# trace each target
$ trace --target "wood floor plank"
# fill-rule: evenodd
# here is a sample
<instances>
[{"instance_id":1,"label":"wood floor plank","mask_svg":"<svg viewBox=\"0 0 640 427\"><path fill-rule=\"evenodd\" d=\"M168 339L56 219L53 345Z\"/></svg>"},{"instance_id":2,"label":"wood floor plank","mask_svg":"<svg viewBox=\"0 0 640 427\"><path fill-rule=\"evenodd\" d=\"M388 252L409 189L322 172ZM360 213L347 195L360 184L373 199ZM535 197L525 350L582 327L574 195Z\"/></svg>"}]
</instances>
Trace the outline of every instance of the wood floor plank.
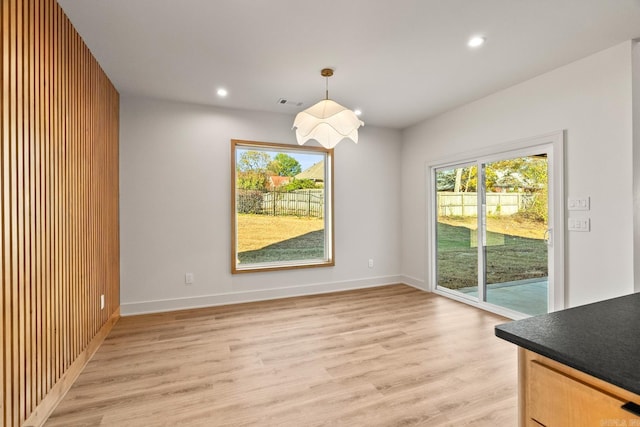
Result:
<instances>
[{"instance_id":1,"label":"wood floor plank","mask_svg":"<svg viewBox=\"0 0 640 427\"><path fill-rule=\"evenodd\" d=\"M436 295L422 292L403 284L377 288L279 300L121 318L47 423L47 427L64 426L384 426L402 425L449 426L512 426L517 424L517 359L515 347L495 337L492 328L506 319Z\"/></svg>"}]
</instances>

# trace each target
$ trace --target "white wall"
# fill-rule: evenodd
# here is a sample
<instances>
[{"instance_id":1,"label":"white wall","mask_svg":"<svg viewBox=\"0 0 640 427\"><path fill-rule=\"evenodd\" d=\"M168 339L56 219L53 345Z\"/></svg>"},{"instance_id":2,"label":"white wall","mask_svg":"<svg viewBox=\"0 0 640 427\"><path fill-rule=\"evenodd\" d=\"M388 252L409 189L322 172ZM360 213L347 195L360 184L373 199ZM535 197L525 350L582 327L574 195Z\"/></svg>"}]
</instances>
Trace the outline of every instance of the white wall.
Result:
<instances>
[{"instance_id":1,"label":"white wall","mask_svg":"<svg viewBox=\"0 0 640 427\"><path fill-rule=\"evenodd\" d=\"M633 289L633 258L631 45L629 41L484 98L407 129L403 132L402 170L402 273L412 279L412 284L426 287L426 202L425 198L426 164L456 154L566 129L565 164L565 197L591 196L591 233L566 233L566 302L571 306L631 293Z\"/></svg>"},{"instance_id":2,"label":"white wall","mask_svg":"<svg viewBox=\"0 0 640 427\"><path fill-rule=\"evenodd\" d=\"M220 304L394 283L400 281L400 151L401 135L399 131L366 126L360 130L359 145L344 140L335 148L335 267L230 275L230 139L240 139L295 144L295 135L291 128L294 116L225 109L123 96L121 101L120 169L121 279L121 311L126 314ZM184 285L184 272L194 272L195 284L188 286ZM369 270L367 263L368 258L374 258L375 267Z\"/></svg>"},{"instance_id":3,"label":"white wall","mask_svg":"<svg viewBox=\"0 0 640 427\"><path fill-rule=\"evenodd\" d=\"M291 125L294 116L225 109L123 96L121 100L121 301L123 314L194 307L362 287L403 281L426 289L426 164L470 150L476 150L558 130L566 130L565 167L565 197L591 196L591 233L566 233L566 299L568 307L630 293L634 290L633 189L633 148L632 83L638 88L638 66L632 67L633 41L629 41L423 122L401 132L369 126L362 127L358 146L346 140L336 147L336 267L236 275L230 275L230 219L229 198L230 138L296 144ZM184 286L184 272L195 273L194 285ZM375 258L375 269L367 268L367 259Z\"/></svg>"}]
</instances>

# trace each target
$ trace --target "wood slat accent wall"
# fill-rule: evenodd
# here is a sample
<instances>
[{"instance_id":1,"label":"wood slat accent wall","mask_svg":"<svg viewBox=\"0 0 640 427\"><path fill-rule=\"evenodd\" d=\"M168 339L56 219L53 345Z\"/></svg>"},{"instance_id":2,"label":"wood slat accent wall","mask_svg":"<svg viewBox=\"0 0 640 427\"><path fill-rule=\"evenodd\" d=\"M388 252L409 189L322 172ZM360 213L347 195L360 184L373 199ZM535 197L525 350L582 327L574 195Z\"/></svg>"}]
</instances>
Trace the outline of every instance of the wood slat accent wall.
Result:
<instances>
[{"instance_id":1,"label":"wood slat accent wall","mask_svg":"<svg viewBox=\"0 0 640 427\"><path fill-rule=\"evenodd\" d=\"M0 8L0 73L1 77L0 132L1 136L0 157L0 259L2 283L0 294L0 426L21 426L30 416L119 309L118 146L119 118L119 95L55 0L2 0ZM105 296L105 309L100 308L101 294Z\"/></svg>"}]
</instances>

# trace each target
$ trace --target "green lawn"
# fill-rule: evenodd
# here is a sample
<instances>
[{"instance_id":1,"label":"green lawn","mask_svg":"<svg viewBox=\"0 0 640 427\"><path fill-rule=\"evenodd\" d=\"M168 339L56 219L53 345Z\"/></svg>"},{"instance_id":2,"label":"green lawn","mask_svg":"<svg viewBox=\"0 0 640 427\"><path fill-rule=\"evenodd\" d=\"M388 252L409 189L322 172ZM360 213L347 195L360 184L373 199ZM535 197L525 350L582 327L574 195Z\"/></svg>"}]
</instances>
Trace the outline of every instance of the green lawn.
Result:
<instances>
[{"instance_id":1,"label":"green lawn","mask_svg":"<svg viewBox=\"0 0 640 427\"><path fill-rule=\"evenodd\" d=\"M241 264L247 264L264 262L283 261L291 261L315 259L324 259L324 230L308 232L307 234L276 243L257 250L246 251L238 253L238 258Z\"/></svg>"},{"instance_id":2,"label":"green lawn","mask_svg":"<svg viewBox=\"0 0 640 427\"><path fill-rule=\"evenodd\" d=\"M238 259L241 264L282 261L294 261L324 258L324 221L321 219L290 216L276 216L245 214L238 214Z\"/></svg>"},{"instance_id":3,"label":"green lawn","mask_svg":"<svg viewBox=\"0 0 640 427\"><path fill-rule=\"evenodd\" d=\"M488 245L486 249L487 271L487 284L499 283L547 276L547 246L544 240L528 238L493 232L489 232L487 237ZM437 267L438 285L452 289L456 289L473 286L477 286L478 263L477 248L474 236L475 231L465 227L438 223L437 231L438 245Z\"/></svg>"},{"instance_id":4,"label":"green lawn","mask_svg":"<svg viewBox=\"0 0 640 427\"><path fill-rule=\"evenodd\" d=\"M324 233L322 220L303 218L239 214L238 219L238 230L239 238L238 258L241 264L280 261L289 261L324 258ZM488 232L487 263L488 283L499 283L524 279L547 276L547 247L544 240L517 236L496 232ZM467 227L438 223L438 285L453 289L477 286L477 241L474 230Z\"/></svg>"}]
</instances>

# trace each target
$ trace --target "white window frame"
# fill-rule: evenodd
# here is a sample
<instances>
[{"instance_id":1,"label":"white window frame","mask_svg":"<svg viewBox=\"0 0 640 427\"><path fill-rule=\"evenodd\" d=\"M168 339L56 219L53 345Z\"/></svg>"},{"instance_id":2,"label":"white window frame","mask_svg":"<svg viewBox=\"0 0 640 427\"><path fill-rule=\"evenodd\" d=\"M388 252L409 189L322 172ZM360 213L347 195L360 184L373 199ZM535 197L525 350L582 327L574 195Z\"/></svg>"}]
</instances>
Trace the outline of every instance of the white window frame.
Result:
<instances>
[{"instance_id":1,"label":"white window frame","mask_svg":"<svg viewBox=\"0 0 640 427\"><path fill-rule=\"evenodd\" d=\"M565 232L564 173L564 130L506 143L447 157L426 165L427 187L427 286L430 291L513 319L523 318L528 316L484 301L484 288L479 286L477 300L463 297L460 293L436 287L437 278L436 263L436 237L437 218L435 182L435 173L436 169L462 165L478 165L505 158L513 158L528 155L537 149L548 152L548 162L549 174L548 178L549 200L548 224L549 232L549 257L548 312L558 311L565 308L565 282L564 278L565 252L564 248Z\"/></svg>"}]
</instances>

